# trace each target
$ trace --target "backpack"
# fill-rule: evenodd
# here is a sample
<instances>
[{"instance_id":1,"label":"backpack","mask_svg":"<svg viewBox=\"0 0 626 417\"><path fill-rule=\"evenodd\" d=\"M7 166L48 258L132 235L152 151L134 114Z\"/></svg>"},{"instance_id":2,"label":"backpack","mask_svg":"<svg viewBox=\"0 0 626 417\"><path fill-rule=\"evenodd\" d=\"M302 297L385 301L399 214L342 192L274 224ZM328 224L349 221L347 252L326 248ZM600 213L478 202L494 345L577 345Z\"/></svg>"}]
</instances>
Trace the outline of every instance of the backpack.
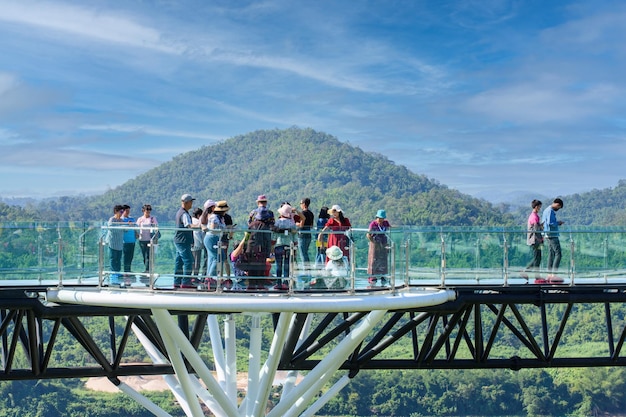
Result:
<instances>
[{"instance_id":1,"label":"backpack","mask_svg":"<svg viewBox=\"0 0 626 417\"><path fill-rule=\"evenodd\" d=\"M244 251L241 256L240 269L247 271L249 276L265 276L266 266L266 261L270 256L272 248L272 235L270 225L266 222L258 220L254 220L249 224L248 229L250 235L245 245Z\"/></svg>"}]
</instances>

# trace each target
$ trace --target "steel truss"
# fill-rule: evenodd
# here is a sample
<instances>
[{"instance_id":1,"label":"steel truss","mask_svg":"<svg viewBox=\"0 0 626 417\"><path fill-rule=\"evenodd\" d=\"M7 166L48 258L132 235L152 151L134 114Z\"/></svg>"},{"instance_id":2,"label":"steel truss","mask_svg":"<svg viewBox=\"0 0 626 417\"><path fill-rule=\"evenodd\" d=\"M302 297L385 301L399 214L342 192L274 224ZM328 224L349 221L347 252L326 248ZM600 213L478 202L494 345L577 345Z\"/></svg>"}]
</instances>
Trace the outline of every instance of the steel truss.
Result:
<instances>
[{"instance_id":1,"label":"steel truss","mask_svg":"<svg viewBox=\"0 0 626 417\"><path fill-rule=\"evenodd\" d=\"M626 288L622 286L603 287L537 286L528 285L515 287L472 287L456 288L457 296L455 301L416 310L401 310L390 312L384 323L369 335L363 346L359 346L341 368L349 371L351 378L362 369L493 369L502 368L516 370L527 368L624 366L626 362L623 346L626 338L626 323L622 311L613 314L614 307L626 301ZM340 321L336 314L328 314L310 333L309 337L295 348L289 339L282 357L281 368L305 370L316 365L315 353L321 351L337 337L348 332L353 322L358 321L358 317L345 315ZM577 321L573 320L583 305L603 308L603 319L592 324L604 334L604 349L595 356L586 356L577 349L579 342L566 338ZM397 357L398 349L389 354L391 346L401 341L405 346L408 339L412 348L404 350L406 357ZM536 310L540 315L540 323L526 321L530 310ZM305 321L307 315L297 315L292 335L298 334L297 326ZM511 347L517 348L515 356L510 356ZM330 323L336 323L331 329Z\"/></svg>"},{"instance_id":2,"label":"steel truss","mask_svg":"<svg viewBox=\"0 0 626 417\"><path fill-rule=\"evenodd\" d=\"M218 416L311 416L363 369L442 369L572 367L625 366L626 358L622 353L626 330L623 315L614 313L615 305L626 302L626 286L542 286L528 285L511 287L459 287L454 289L456 296L407 308L407 302L396 303L400 308L381 309L384 299L372 303L372 309L359 309L357 304L348 306L337 297L333 310L326 306L310 312L300 301L286 298L250 299L250 304L265 302L255 311L191 311L156 305L149 308L42 303L39 289L0 289L0 330L3 380L69 378L104 376L155 414L167 416L165 412L137 392L120 381L119 377L133 375L162 375L188 416L203 416L206 408ZM579 355L567 336L582 305L603 309L603 319L593 323L605 336L605 350L593 357ZM237 363L234 315L251 315L248 353L248 386L242 399L236 385ZM89 356L91 365L55 366L51 363L57 338L61 331L67 331ZM124 361L127 344L133 334L139 339L153 363L133 364ZM104 344L90 333L82 320L94 317L106 318L111 336ZM279 399L268 408L268 399L275 374L280 370L289 371ZM262 347L262 317L271 313L274 335L269 348ZM197 351L208 332L215 369L211 369ZM539 311L540 321L527 320L529 311ZM396 343L402 343L405 349L388 349ZM264 308L271 304L280 305L273 311ZM511 348L515 348L515 355L510 357ZM107 298L97 292L94 297ZM289 311L290 301L295 311Z\"/></svg>"}]
</instances>

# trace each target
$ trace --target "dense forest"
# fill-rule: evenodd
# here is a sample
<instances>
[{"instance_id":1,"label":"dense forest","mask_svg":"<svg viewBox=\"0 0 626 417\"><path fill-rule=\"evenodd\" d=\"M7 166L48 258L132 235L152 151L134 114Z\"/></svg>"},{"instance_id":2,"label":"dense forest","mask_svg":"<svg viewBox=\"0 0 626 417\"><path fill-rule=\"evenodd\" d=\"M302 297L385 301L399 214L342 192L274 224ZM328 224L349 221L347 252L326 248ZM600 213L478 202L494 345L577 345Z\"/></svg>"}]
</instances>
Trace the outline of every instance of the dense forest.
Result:
<instances>
[{"instance_id":1,"label":"dense forest","mask_svg":"<svg viewBox=\"0 0 626 417\"><path fill-rule=\"evenodd\" d=\"M314 212L322 205L340 204L354 225L366 225L378 208L385 208L394 225L522 226L530 209L506 210L449 188L392 162L382 155L367 153L324 133L294 127L286 130L256 131L181 155L99 196L68 196L18 207L0 203L0 222L33 221L90 221L107 219L114 204L127 202L138 216L142 204L150 203L161 223L170 220L178 206L180 195L188 192L196 197L198 207L207 198L228 200L235 222L243 223L258 194L266 193L275 209L282 200L293 202L305 196L311 197ZM347 387L318 414L330 416L459 416L616 415L626 409L626 376L624 368L548 369L513 371L504 370L394 371L361 371ZM87 391L80 380L0 382L0 417L7 416L147 416L151 414L125 396ZM626 222L626 180L621 180L615 188L564 196L565 208L558 214L571 225L592 226L623 226ZM590 334L588 323L602 319L602 312L591 308L582 315L575 332L564 336L580 341L580 354L593 349L606 335ZM146 395L173 415L182 415L171 394L154 392ZM60 362L72 363L75 354L69 338L59 342L66 355L55 359ZM137 360L146 360L138 344L132 347ZM96 329L99 323L87 323ZM626 308L619 316L626 317Z\"/></svg>"}]
</instances>

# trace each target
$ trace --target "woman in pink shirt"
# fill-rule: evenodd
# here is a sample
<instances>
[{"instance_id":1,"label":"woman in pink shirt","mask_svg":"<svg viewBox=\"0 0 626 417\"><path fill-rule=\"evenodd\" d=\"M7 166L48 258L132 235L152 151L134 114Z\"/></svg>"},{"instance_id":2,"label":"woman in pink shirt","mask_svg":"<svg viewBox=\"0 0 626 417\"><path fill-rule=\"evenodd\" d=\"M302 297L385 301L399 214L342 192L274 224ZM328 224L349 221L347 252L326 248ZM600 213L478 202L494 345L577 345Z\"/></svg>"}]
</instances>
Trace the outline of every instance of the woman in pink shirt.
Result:
<instances>
[{"instance_id":1,"label":"woman in pink shirt","mask_svg":"<svg viewBox=\"0 0 626 417\"><path fill-rule=\"evenodd\" d=\"M527 244L531 247L532 261L526 266L525 271L535 271L535 283L545 283L545 281L540 277L539 272L542 256L541 250L543 242L543 238L541 232L543 228L538 213L541 210L542 202L538 200L533 200L531 203L532 210L529 216L527 224ZM521 273L523 278L528 279L528 275L525 273Z\"/></svg>"}]
</instances>

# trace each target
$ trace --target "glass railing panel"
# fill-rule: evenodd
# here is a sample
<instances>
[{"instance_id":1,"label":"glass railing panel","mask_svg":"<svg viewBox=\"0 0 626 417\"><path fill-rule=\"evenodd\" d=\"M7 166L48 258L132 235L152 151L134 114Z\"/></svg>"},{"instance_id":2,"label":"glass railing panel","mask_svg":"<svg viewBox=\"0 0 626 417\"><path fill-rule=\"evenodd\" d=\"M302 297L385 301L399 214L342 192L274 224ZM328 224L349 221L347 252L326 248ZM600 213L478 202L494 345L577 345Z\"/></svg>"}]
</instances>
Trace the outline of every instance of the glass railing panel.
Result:
<instances>
[{"instance_id":1,"label":"glass railing panel","mask_svg":"<svg viewBox=\"0 0 626 417\"><path fill-rule=\"evenodd\" d=\"M368 262L369 243L366 229L354 228L342 239L349 266L345 282L334 280L326 267L325 247L317 247L318 231L300 232L310 234L309 261L304 262L297 244L291 250L289 275L285 283L288 291L344 290L348 291L406 285L423 286L449 286L470 284L499 285L525 284L524 275L528 275L532 284L535 275L526 270L532 256L526 241L526 231L521 228L489 228L395 227L387 236L387 257L388 271L382 284L379 275L375 284L369 281ZM109 283L111 273L118 273L125 286L133 288L172 288L174 280L174 262L176 250L173 240L176 230L169 225L159 227L160 238L149 245L150 262L145 265L139 241L135 245L130 271L112 271L108 247L103 240L107 230L100 222L8 222L0 224L0 280L4 286L15 281L63 285ZM626 228L571 228L561 228L560 237L562 258L557 274L565 279L567 284L626 281ZM276 264L270 259L267 266L272 276L233 277L233 264L226 260L229 268L219 269L211 282L204 281L207 275L202 269L195 274L196 281L213 289L246 289L251 281L262 282L267 289L279 283L276 277ZM233 230L227 253L244 237L245 228ZM539 275L547 276L548 244L544 242ZM139 232L140 228L128 227Z\"/></svg>"}]
</instances>

